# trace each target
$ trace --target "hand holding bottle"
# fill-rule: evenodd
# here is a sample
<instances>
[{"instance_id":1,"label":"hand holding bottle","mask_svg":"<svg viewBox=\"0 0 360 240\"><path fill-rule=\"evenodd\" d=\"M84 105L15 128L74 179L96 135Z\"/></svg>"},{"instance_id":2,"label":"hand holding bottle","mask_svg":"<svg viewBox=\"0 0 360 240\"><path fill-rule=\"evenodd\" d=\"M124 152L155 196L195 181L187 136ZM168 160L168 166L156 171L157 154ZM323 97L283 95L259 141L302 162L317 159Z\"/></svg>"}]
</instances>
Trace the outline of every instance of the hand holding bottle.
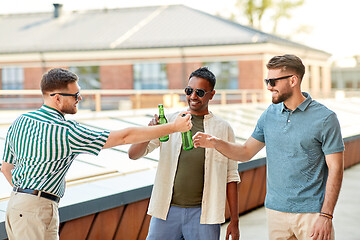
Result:
<instances>
[{"instance_id":1,"label":"hand holding bottle","mask_svg":"<svg viewBox=\"0 0 360 240\"><path fill-rule=\"evenodd\" d=\"M183 149L187 151L188 151L194 148L192 137L192 133L190 129L189 131L185 132L182 132L182 139ZM183 114L182 117L184 117L187 115Z\"/></svg>"},{"instance_id":2,"label":"hand holding bottle","mask_svg":"<svg viewBox=\"0 0 360 240\"><path fill-rule=\"evenodd\" d=\"M164 111L163 104L159 104L158 106L159 110L159 113L158 124L164 124L168 123L168 122L165 116ZM165 142L169 140L169 135L166 135L159 138L159 139L161 142Z\"/></svg>"},{"instance_id":3,"label":"hand holding bottle","mask_svg":"<svg viewBox=\"0 0 360 240\"><path fill-rule=\"evenodd\" d=\"M148 126L154 126L158 124L159 124L159 118L157 114L154 114L154 118L152 118L148 124Z\"/></svg>"},{"instance_id":4,"label":"hand holding bottle","mask_svg":"<svg viewBox=\"0 0 360 240\"><path fill-rule=\"evenodd\" d=\"M186 132L192 128L191 116L192 115L188 113L190 112L185 111L187 112L182 112L180 113L172 124L174 124L174 128L179 132ZM186 115L183 117L184 113Z\"/></svg>"}]
</instances>

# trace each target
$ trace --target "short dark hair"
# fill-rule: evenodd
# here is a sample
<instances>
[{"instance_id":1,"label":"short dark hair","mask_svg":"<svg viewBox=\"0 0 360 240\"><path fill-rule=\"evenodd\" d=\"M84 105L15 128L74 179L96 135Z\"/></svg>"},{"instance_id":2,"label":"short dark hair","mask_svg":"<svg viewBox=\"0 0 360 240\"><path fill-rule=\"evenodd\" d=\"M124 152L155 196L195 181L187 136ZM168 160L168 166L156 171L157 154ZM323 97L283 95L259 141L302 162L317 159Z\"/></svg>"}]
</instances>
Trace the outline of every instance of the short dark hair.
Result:
<instances>
[{"instance_id":1,"label":"short dark hair","mask_svg":"<svg viewBox=\"0 0 360 240\"><path fill-rule=\"evenodd\" d=\"M54 90L66 89L69 83L77 82L79 78L76 74L68 70L60 68L55 68L50 70L42 76L41 85L40 83L41 90L43 94L49 92L56 91Z\"/></svg>"},{"instance_id":2,"label":"short dark hair","mask_svg":"<svg viewBox=\"0 0 360 240\"><path fill-rule=\"evenodd\" d=\"M204 79L208 81L212 89L210 90L213 90L215 86L216 82L216 78L214 74L207 68L209 67L201 67L190 74L189 80L193 77L203 78Z\"/></svg>"},{"instance_id":3,"label":"short dark hair","mask_svg":"<svg viewBox=\"0 0 360 240\"><path fill-rule=\"evenodd\" d=\"M282 56L275 56L269 60L269 61L266 66L269 70L272 69L280 69L283 71L288 71L286 70L294 71L296 75L297 74L301 81L305 73L305 67L300 58L294 55L290 54L286 54Z\"/></svg>"}]
</instances>

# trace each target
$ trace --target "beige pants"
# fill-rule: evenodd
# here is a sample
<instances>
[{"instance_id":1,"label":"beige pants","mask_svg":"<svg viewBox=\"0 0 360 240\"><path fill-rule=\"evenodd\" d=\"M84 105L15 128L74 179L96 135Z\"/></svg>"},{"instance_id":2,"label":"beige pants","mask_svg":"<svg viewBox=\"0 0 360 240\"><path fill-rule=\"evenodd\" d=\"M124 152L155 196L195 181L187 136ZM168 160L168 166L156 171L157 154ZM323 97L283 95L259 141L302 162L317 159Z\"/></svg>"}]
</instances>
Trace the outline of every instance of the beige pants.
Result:
<instances>
[{"instance_id":1,"label":"beige pants","mask_svg":"<svg viewBox=\"0 0 360 240\"><path fill-rule=\"evenodd\" d=\"M23 193L12 192L7 207L5 225L9 240L59 240L58 232L59 226L58 203L41 197L29 194Z\"/></svg>"},{"instance_id":2,"label":"beige pants","mask_svg":"<svg viewBox=\"0 0 360 240\"><path fill-rule=\"evenodd\" d=\"M269 209L266 209L267 214L269 237L270 240L311 240L310 235L313 229L314 224L319 217L319 213L289 213L281 212ZM332 228L331 239L334 240L335 238L334 232L334 228Z\"/></svg>"}]
</instances>

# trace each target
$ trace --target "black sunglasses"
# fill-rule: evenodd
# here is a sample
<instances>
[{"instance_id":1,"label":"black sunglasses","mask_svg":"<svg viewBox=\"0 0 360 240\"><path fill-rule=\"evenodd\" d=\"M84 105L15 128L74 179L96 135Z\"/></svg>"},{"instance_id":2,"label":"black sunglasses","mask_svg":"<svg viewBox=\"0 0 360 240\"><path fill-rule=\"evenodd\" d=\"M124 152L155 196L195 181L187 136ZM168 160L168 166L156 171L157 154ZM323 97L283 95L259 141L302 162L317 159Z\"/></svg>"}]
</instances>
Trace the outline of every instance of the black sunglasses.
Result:
<instances>
[{"instance_id":1,"label":"black sunglasses","mask_svg":"<svg viewBox=\"0 0 360 240\"><path fill-rule=\"evenodd\" d=\"M64 96L71 96L75 98L75 101L79 101L78 100L80 96L80 93L78 92L74 94L62 93L53 93L49 95L51 96L55 96L57 94Z\"/></svg>"},{"instance_id":2,"label":"black sunglasses","mask_svg":"<svg viewBox=\"0 0 360 240\"><path fill-rule=\"evenodd\" d=\"M276 78L268 79L264 79L264 80L266 84L267 85L271 84L269 85L272 87L276 86L275 85L275 82L278 80L286 79L293 76L294 75L289 75L285 76Z\"/></svg>"},{"instance_id":3,"label":"black sunglasses","mask_svg":"<svg viewBox=\"0 0 360 240\"><path fill-rule=\"evenodd\" d=\"M206 91L203 89L195 89L195 92L197 96L202 98L203 96L204 98L205 94L210 92L212 91ZM190 87L186 87L185 90L185 94L187 95L191 95L194 91L194 89Z\"/></svg>"}]
</instances>

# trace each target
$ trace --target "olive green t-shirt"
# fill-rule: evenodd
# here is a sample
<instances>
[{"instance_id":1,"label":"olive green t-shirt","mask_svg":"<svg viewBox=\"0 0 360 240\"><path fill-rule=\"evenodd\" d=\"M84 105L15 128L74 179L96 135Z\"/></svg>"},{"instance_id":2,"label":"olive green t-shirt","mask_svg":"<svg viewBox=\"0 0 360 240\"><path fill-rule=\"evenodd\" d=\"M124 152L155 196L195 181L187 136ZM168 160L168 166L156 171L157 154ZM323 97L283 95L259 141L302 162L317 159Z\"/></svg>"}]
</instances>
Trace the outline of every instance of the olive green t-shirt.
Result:
<instances>
[{"instance_id":1,"label":"olive green t-shirt","mask_svg":"<svg viewBox=\"0 0 360 240\"><path fill-rule=\"evenodd\" d=\"M179 156L177 170L174 181L173 189L173 193L171 205L182 207L197 207L201 206L203 189L204 183L204 172L205 152L205 148L194 148L190 151L186 151L181 148L181 151ZM191 130L193 135L199 131L204 132L204 128L203 123L204 116L192 115L192 122L193 126Z\"/></svg>"}]
</instances>

